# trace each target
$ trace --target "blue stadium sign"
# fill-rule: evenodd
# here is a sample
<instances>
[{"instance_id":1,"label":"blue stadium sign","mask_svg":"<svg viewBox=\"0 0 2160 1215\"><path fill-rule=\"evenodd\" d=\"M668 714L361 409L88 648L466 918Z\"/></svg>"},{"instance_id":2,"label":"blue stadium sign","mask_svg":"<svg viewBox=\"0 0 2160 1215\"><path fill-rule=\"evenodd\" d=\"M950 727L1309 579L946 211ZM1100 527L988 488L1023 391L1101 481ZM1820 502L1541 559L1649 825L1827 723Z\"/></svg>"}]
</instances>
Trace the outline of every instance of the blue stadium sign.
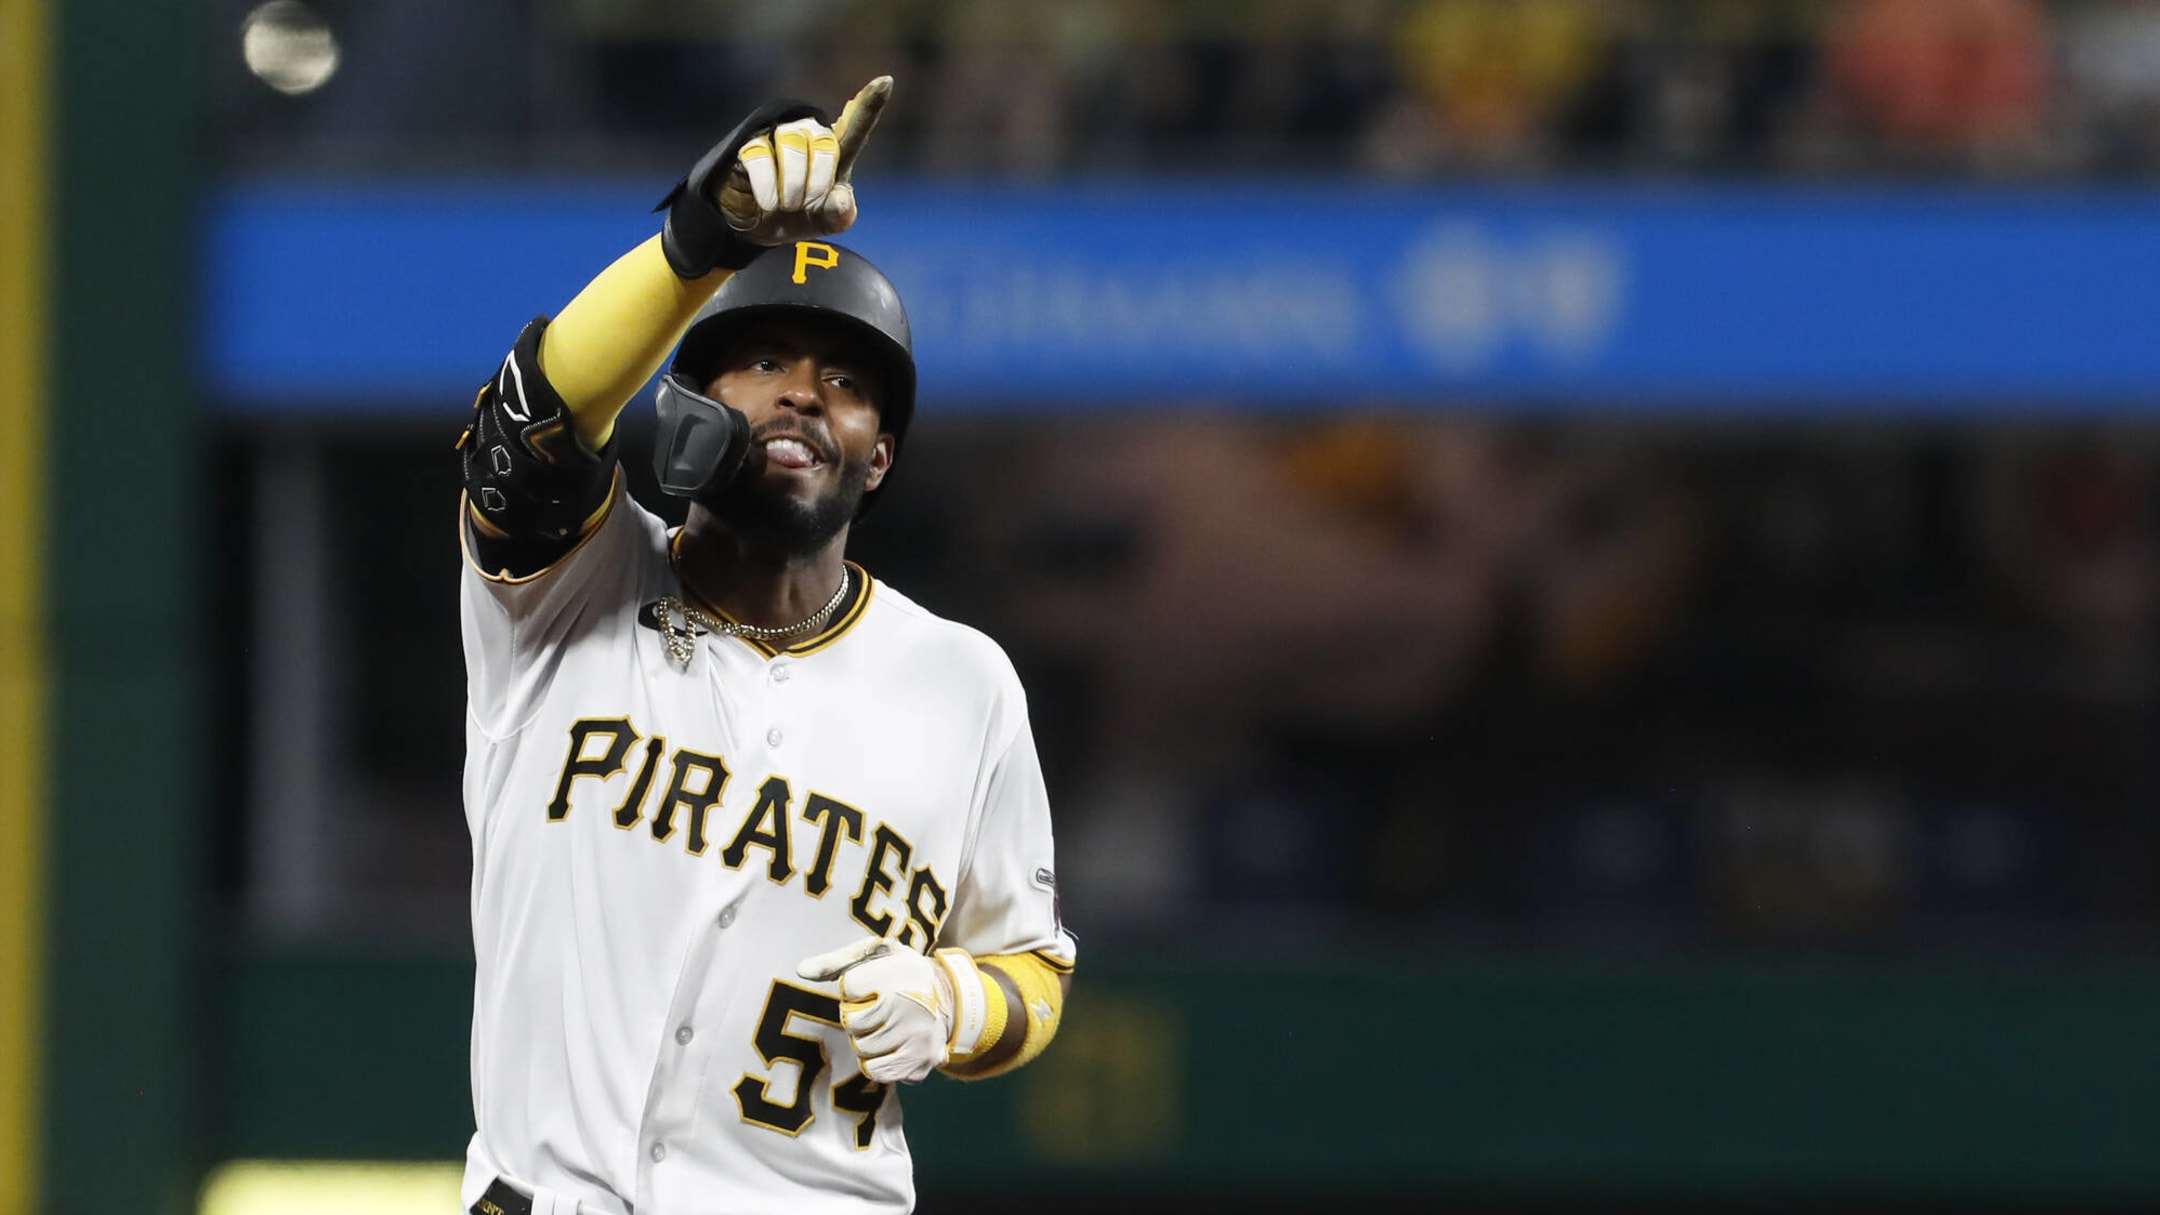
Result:
<instances>
[{"instance_id":1,"label":"blue stadium sign","mask_svg":"<svg viewBox=\"0 0 2160 1215\"><path fill-rule=\"evenodd\" d=\"M1221 403L1297 409L1371 405L1676 412L2036 412L2160 406L2160 199L2143 193L1604 187L1385 189L1319 209L1301 189L1251 185L887 186L865 194L867 216L848 241L888 270L914 317L926 399L1000 411ZM528 318L558 309L592 273L652 231L650 190L498 182L407 186L238 185L218 197L209 213L202 355L206 384L221 407L245 412L424 408L463 404Z\"/></svg>"}]
</instances>

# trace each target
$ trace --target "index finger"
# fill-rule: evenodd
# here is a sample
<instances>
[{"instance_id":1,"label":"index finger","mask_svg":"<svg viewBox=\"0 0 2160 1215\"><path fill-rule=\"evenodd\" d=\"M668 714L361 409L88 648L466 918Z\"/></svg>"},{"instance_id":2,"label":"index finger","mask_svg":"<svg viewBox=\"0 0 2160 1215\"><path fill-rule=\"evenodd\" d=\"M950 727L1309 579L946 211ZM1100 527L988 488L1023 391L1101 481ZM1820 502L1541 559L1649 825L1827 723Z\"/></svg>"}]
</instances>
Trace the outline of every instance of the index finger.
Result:
<instances>
[{"instance_id":1,"label":"index finger","mask_svg":"<svg viewBox=\"0 0 2160 1215\"><path fill-rule=\"evenodd\" d=\"M886 75L873 79L847 103L833 128L839 144L838 157L835 172L836 180L845 181L857 156L866 142L890 96L893 83L892 76Z\"/></svg>"},{"instance_id":2,"label":"index finger","mask_svg":"<svg viewBox=\"0 0 2160 1215\"><path fill-rule=\"evenodd\" d=\"M815 982L832 981L861 963L890 953L890 944L881 938L865 937L853 943L804 960L798 967L798 977Z\"/></svg>"}]
</instances>

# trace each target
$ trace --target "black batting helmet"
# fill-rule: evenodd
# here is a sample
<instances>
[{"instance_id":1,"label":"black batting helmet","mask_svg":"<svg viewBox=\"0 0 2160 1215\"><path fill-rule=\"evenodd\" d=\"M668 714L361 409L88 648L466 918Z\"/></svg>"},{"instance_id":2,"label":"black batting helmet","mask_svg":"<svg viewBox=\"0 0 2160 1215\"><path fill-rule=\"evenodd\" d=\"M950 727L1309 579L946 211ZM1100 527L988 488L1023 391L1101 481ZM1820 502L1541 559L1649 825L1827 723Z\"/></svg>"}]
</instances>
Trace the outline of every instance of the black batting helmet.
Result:
<instances>
[{"instance_id":1,"label":"black batting helmet","mask_svg":"<svg viewBox=\"0 0 2160 1215\"><path fill-rule=\"evenodd\" d=\"M691 323L659 388L655 461L661 487L671 494L694 497L732 474L748 437L726 408L703 395L719 350L728 338L750 324L777 317L812 316L838 321L862 338L876 359L882 387L881 429L893 435L896 454L913 415L916 380L909 323L895 288L875 266L855 252L830 243L803 241L777 247L759 256L728 279ZM883 487L864 498L865 508Z\"/></svg>"}]
</instances>

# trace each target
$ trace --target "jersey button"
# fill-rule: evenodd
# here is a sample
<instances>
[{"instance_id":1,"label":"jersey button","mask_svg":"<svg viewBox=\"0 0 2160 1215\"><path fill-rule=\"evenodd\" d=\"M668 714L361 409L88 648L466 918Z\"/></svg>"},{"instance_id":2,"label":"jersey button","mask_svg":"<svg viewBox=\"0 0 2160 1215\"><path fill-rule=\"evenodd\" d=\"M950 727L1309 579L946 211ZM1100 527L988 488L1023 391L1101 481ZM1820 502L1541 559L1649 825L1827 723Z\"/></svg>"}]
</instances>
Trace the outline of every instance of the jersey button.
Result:
<instances>
[{"instance_id":1,"label":"jersey button","mask_svg":"<svg viewBox=\"0 0 2160 1215\"><path fill-rule=\"evenodd\" d=\"M694 1030L688 1024L678 1028L675 1032L675 1040L680 1045L687 1045L694 1038Z\"/></svg>"},{"instance_id":2,"label":"jersey button","mask_svg":"<svg viewBox=\"0 0 2160 1215\"><path fill-rule=\"evenodd\" d=\"M777 726L769 729L766 735L767 746L776 748L781 745L783 738L782 732Z\"/></svg>"},{"instance_id":3,"label":"jersey button","mask_svg":"<svg viewBox=\"0 0 2160 1215\"><path fill-rule=\"evenodd\" d=\"M725 929L732 925L736 917L736 910L732 905L720 911L717 918L718 928Z\"/></svg>"},{"instance_id":4,"label":"jersey button","mask_svg":"<svg viewBox=\"0 0 2160 1215\"><path fill-rule=\"evenodd\" d=\"M790 668L784 664L775 664L770 669L770 679L776 683L785 683L791 678Z\"/></svg>"},{"instance_id":5,"label":"jersey button","mask_svg":"<svg viewBox=\"0 0 2160 1215\"><path fill-rule=\"evenodd\" d=\"M651 1160L656 1163L663 1161L668 1153L663 1143L656 1142L651 1145L649 1155Z\"/></svg>"}]
</instances>

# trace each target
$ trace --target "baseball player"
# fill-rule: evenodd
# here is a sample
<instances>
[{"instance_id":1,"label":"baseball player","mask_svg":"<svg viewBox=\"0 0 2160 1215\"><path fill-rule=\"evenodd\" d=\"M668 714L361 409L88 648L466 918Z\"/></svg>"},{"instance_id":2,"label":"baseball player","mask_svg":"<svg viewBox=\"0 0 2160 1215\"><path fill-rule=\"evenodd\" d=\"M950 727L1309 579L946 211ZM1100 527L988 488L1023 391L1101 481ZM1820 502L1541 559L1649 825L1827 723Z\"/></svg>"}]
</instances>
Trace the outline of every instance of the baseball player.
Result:
<instances>
[{"instance_id":1,"label":"baseball player","mask_svg":"<svg viewBox=\"0 0 2160 1215\"><path fill-rule=\"evenodd\" d=\"M469 691L465 801L473 852L472 910L477 966L471 1069L475 1119L461 1200L478 1215L697 1215L722 1212L906 1212L914 1192L897 1087L939 1070L963 1079L995 1075L1027 1063L1055 1034L1076 950L1058 915L1050 818L1021 688L1003 651L980 633L938 617L843 557L849 529L893 474L914 407L915 372L906 317L891 284L862 257L831 242L857 215L850 171L891 90L880 77L831 120L808 105L763 106L703 157L665 201L663 231L598 275L556 318L532 321L480 396L460 448L464 463L462 627ZM657 472L664 491L689 499L686 523L674 531L625 495L616 469L616 415L681 340L658 394Z\"/></svg>"}]
</instances>

